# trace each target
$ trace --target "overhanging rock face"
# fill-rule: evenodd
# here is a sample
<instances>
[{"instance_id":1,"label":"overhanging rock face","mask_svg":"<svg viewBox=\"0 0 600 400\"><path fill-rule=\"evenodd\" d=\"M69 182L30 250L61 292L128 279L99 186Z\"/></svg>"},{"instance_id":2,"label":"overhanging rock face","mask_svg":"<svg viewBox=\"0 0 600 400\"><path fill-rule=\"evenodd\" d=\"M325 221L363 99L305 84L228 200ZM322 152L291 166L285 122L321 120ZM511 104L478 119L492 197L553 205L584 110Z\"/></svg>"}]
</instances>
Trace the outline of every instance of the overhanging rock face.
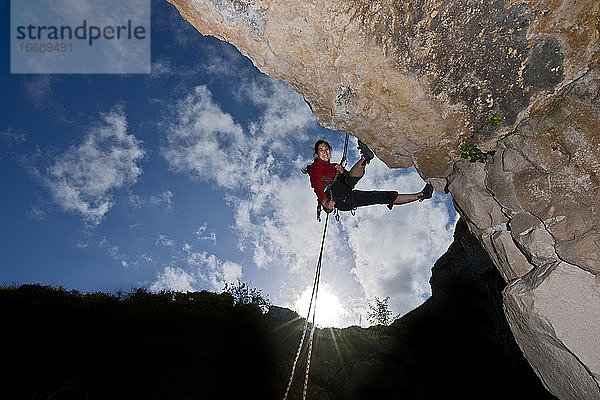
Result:
<instances>
[{"instance_id":1,"label":"overhanging rock face","mask_svg":"<svg viewBox=\"0 0 600 400\"><path fill-rule=\"evenodd\" d=\"M545 386L561 399L600 399L600 209L600 4L597 0L477 1L401 1L169 0L202 34L212 35L232 43L262 71L286 82L305 97L322 126L348 131L370 145L391 168L414 165L423 178L432 182L437 190L451 192L457 209L484 246L509 285L504 294L506 314L516 339ZM461 159L461 144L475 144L481 151L497 150L484 164ZM499 125L489 123L493 115L502 118Z\"/></svg>"}]
</instances>

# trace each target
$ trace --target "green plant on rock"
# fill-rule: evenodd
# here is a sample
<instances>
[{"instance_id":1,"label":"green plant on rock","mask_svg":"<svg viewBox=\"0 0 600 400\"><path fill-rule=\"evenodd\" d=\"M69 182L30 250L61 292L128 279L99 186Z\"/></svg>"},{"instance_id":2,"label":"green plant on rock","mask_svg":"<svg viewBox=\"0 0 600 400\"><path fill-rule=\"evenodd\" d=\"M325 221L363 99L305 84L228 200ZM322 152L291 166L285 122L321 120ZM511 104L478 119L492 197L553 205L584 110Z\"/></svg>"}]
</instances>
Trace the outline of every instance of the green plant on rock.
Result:
<instances>
[{"instance_id":1,"label":"green plant on rock","mask_svg":"<svg viewBox=\"0 0 600 400\"><path fill-rule=\"evenodd\" d=\"M488 157L493 157L497 151L493 150L483 152L475 143L468 143L461 146L461 159L467 159L471 162L476 162L478 161L484 163ZM487 121L492 126L496 126L500 125L502 121L502 117L495 114ZM474 132L477 135L481 135L481 129Z\"/></svg>"},{"instance_id":2,"label":"green plant on rock","mask_svg":"<svg viewBox=\"0 0 600 400\"><path fill-rule=\"evenodd\" d=\"M502 120L502 118L497 115L493 115L488 122L493 126L497 126L501 124Z\"/></svg>"},{"instance_id":3,"label":"green plant on rock","mask_svg":"<svg viewBox=\"0 0 600 400\"><path fill-rule=\"evenodd\" d=\"M465 159L469 159L470 162L476 162L478 161L483 163L487 160L488 156L491 157L495 155L496 151L492 150L485 152L478 148L477 144L465 144L461 146L461 158Z\"/></svg>"}]
</instances>

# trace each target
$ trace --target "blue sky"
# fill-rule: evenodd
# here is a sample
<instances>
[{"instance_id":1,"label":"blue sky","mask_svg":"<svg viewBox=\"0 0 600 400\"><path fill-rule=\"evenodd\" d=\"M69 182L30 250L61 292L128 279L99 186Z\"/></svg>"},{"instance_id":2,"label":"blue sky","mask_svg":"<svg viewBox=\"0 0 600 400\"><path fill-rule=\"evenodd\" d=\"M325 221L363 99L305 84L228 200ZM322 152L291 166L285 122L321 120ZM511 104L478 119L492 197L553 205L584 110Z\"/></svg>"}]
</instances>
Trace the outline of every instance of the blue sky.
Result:
<instances>
[{"instance_id":1,"label":"blue sky","mask_svg":"<svg viewBox=\"0 0 600 400\"><path fill-rule=\"evenodd\" d=\"M321 137L333 144L332 160L340 160L344 134L319 127L302 97L281 82L262 74L232 46L214 38L202 36L167 2L152 1L152 74L78 74L28 75L10 74L9 1L0 0L3 28L0 115L0 170L3 186L0 208L0 284L42 283L85 292L127 290L141 286L154 290L221 290L225 281L241 280L263 290L274 304L294 308L303 315L318 255L322 226L314 218L316 198L300 168L311 160L313 143ZM415 307L430 295L428 281L432 264L449 247L456 218L449 196L436 193L431 201L387 209L382 206L359 209L355 217L345 212L339 222L330 221L323 264L320 324L342 326L364 322L369 298L389 296L393 313L402 314ZM358 188L416 192L425 185L414 169L390 170L376 158L370 165ZM356 139L351 138L350 162L357 160Z\"/></svg>"}]
</instances>

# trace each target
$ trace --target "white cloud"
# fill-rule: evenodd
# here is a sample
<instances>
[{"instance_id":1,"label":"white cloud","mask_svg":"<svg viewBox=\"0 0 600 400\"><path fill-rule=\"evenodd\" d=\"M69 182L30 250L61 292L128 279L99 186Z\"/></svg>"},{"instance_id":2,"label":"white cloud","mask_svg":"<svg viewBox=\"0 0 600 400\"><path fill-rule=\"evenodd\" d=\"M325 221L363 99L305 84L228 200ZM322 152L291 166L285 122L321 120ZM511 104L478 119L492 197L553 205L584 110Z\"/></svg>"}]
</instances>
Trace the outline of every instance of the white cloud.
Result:
<instances>
[{"instance_id":1,"label":"white cloud","mask_svg":"<svg viewBox=\"0 0 600 400\"><path fill-rule=\"evenodd\" d=\"M174 195L171 191L167 190L167 191L161 193L157 195L151 195L149 200L149 204L157 206L164 205L167 209L171 209L173 206L173 199Z\"/></svg>"},{"instance_id":2,"label":"white cloud","mask_svg":"<svg viewBox=\"0 0 600 400\"><path fill-rule=\"evenodd\" d=\"M310 271L316 263L316 257L319 251L322 232L322 225L315 222L316 199L308 184L308 178L301 176L295 176L285 179L273 176L268 183L262 185L253 192L247 198L241 197L233 201L235 211L236 230L240 237L240 246L244 249L253 249L256 266L266 268L272 265L275 261L286 266L293 272L301 272ZM328 243L327 256L331 251L340 252L338 243ZM332 224L329 232L330 236L339 235L338 227Z\"/></svg>"},{"instance_id":3,"label":"white cloud","mask_svg":"<svg viewBox=\"0 0 600 400\"><path fill-rule=\"evenodd\" d=\"M150 290L156 292L164 290L168 291L169 290L183 292L194 291L195 279L191 274L180 268L172 267L166 267L162 272L158 274L156 281L150 286Z\"/></svg>"},{"instance_id":4,"label":"white cloud","mask_svg":"<svg viewBox=\"0 0 600 400\"><path fill-rule=\"evenodd\" d=\"M137 266L137 261L133 261L126 255L122 253L118 245L111 243L105 236L99 243L99 247L107 251L110 256L113 260L118 261L121 266L125 268L133 266Z\"/></svg>"},{"instance_id":5,"label":"white cloud","mask_svg":"<svg viewBox=\"0 0 600 400\"><path fill-rule=\"evenodd\" d=\"M183 248L186 254L186 260L188 268L194 271L199 280L209 287L212 290L221 290L226 282L234 282L242 278L242 268L239 264L229 261L223 262L216 256L205 251L195 251L192 245L186 243Z\"/></svg>"},{"instance_id":6,"label":"white cloud","mask_svg":"<svg viewBox=\"0 0 600 400\"><path fill-rule=\"evenodd\" d=\"M38 206L32 206L29 210L27 214L28 218L30 218L36 220L42 220L46 217L46 213L43 209Z\"/></svg>"},{"instance_id":7,"label":"white cloud","mask_svg":"<svg viewBox=\"0 0 600 400\"><path fill-rule=\"evenodd\" d=\"M38 75L24 76L22 79L23 88L22 95L33 107L43 111L48 115L62 122L73 123L71 115L66 114L62 99L57 96L55 87L62 83L62 78L58 75Z\"/></svg>"},{"instance_id":8,"label":"white cloud","mask_svg":"<svg viewBox=\"0 0 600 400\"><path fill-rule=\"evenodd\" d=\"M174 67L171 62L168 58L161 58L151 63L151 74L148 76L152 79L156 79L165 77L169 77L175 74Z\"/></svg>"},{"instance_id":9,"label":"white cloud","mask_svg":"<svg viewBox=\"0 0 600 400\"><path fill-rule=\"evenodd\" d=\"M186 172L200 179L215 179L220 186L231 188L237 183L237 175L245 172L236 170L237 160L250 150L248 147L241 127L235 123L230 115L224 112L213 102L211 92L204 86L199 86L178 104L178 114L177 123L169 128L167 137L168 145L164 150L164 154L172 169L179 172Z\"/></svg>"},{"instance_id":10,"label":"white cloud","mask_svg":"<svg viewBox=\"0 0 600 400\"><path fill-rule=\"evenodd\" d=\"M144 151L139 140L132 135L127 133L127 125L125 113L120 108L116 108L112 111L102 115L101 121L91 129L80 144L71 146L67 151L57 157L47 169L44 175L44 180L54 200L66 211L79 213L87 224L96 225L100 222L113 205L113 191L134 184L142 171L138 164L144 156Z\"/></svg>"},{"instance_id":11,"label":"white cloud","mask_svg":"<svg viewBox=\"0 0 600 400\"><path fill-rule=\"evenodd\" d=\"M35 107L42 108L50 104L53 94L52 85L57 79L50 75L40 75L36 76L28 77L23 80L24 90L23 94Z\"/></svg>"},{"instance_id":12,"label":"white cloud","mask_svg":"<svg viewBox=\"0 0 600 400\"><path fill-rule=\"evenodd\" d=\"M23 143L27 141L27 137L25 133L20 130L16 130L10 127L0 132L0 137L3 141L9 145L18 144Z\"/></svg>"},{"instance_id":13,"label":"white cloud","mask_svg":"<svg viewBox=\"0 0 600 400\"><path fill-rule=\"evenodd\" d=\"M250 126L248 133L213 101L211 92L204 86L199 86L178 103L176 121L167 129L167 146L163 149L163 153L172 169L179 172L185 172L200 180L214 181L221 187L227 189L253 189L272 177L270 171L274 168L282 169L277 160L283 156L291 156L291 142L282 138L288 138L293 131L296 140L301 140L303 136L296 131L314 123L314 119L300 96L280 84L272 84L281 93L276 96L263 91L245 88L244 91L253 93L252 101L265 107L265 112L258 122Z\"/></svg>"},{"instance_id":14,"label":"white cloud","mask_svg":"<svg viewBox=\"0 0 600 400\"><path fill-rule=\"evenodd\" d=\"M201 65L187 66L183 66L177 65L167 57L161 57L151 63L151 72L147 77L149 80L148 84L152 85L161 80L175 77L179 80L185 81L197 78L198 74L205 73L206 67Z\"/></svg>"},{"instance_id":15,"label":"white cloud","mask_svg":"<svg viewBox=\"0 0 600 400\"><path fill-rule=\"evenodd\" d=\"M167 289L176 290L181 290L178 288L185 288L185 290L206 290L221 291L226 283L234 283L243 278L243 269L241 265L229 260L223 261L216 256L205 251L198 251L194 249L193 245L186 243L182 246L183 256L175 256L174 265L165 267L163 271L157 275L156 279L151 285L151 289L155 291Z\"/></svg>"},{"instance_id":16,"label":"white cloud","mask_svg":"<svg viewBox=\"0 0 600 400\"><path fill-rule=\"evenodd\" d=\"M139 195L131 193L130 193L128 197L129 202L132 206L136 208L140 208L144 206L145 202L143 198Z\"/></svg>"},{"instance_id":17,"label":"white cloud","mask_svg":"<svg viewBox=\"0 0 600 400\"><path fill-rule=\"evenodd\" d=\"M222 279L224 283L234 283L242 279L242 268L239 264L229 261L227 261L222 264L223 277Z\"/></svg>"},{"instance_id":18,"label":"white cloud","mask_svg":"<svg viewBox=\"0 0 600 400\"><path fill-rule=\"evenodd\" d=\"M245 68L240 61L239 53L235 47L227 43L210 44L206 42L202 42L202 52L203 56L199 63L192 65L183 65L164 56L157 58L151 65L151 72L148 76L151 84L164 78L164 79L176 77L180 83L186 84L192 82L197 82L197 78L199 74L211 78L227 78L238 79L243 72L241 68ZM199 34L187 21L183 20L184 30L187 32L181 36L192 44L197 45L199 43L192 38L194 34ZM169 32L176 40L180 37L179 33L183 31L176 28L174 32ZM175 22L169 28L175 27L179 23ZM179 13L174 14L180 17Z\"/></svg>"},{"instance_id":19,"label":"white cloud","mask_svg":"<svg viewBox=\"0 0 600 400\"><path fill-rule=\"evenodd\" d=\"M173 201L174 195L171 191L167 190L159 194L143 197L137 194L130 193L128 197L129 202L133 207L137 208L141 208L147 206L164 206L167 210L171 210L173 206L174 202Z\"/></svg>"},{"instance_id":20,"label":"white cloud","mask_svg":"<svg viewBox=\"0 0 600 400\"><path fill-rule=\"evenodd\" d=\"M241 86L240 93L255 104L264 107L264 112L259 121L250 128L262 139L265 145L278 150L286 149L290 152L293 141L280 139L286 139L290 133L294 133L294 140L299 141L305 140L307 136L304 131L310 124L314 123L314 117L301 96L294 92L284 83L267 78L264 82L254 81Z\"/></svg>"},{"instance_id":21,"label":"white cloud","mask_svg":"<svg viewBox=\"0 0 600 400\"><path fill-rule=\"evenodd\" d=\"M205 221L204 224L197 229L195 233L198 238L204 241L206 240L211 241L215 246L216 244L216 234L213 230L207 231L207 224Z\"/></svg>"},{"instance_id":22,"label":"white cloud","mask_svg":"<svg viewBox=\"0 0 600 400\"><path fill-rule=\"evenodd\" d=\"M243 84L241 90L255 104L262 106L265 111L260 119L251 125L247 133L214 103L210 91L204 86L200 86L178 103L176 121L168 128L167 145L163 153L173 169L187 173L198 179L214 181L229 194L227 199L233 204L237 230L241 234L240 247L254 246L254 257L256 264L263 267L264 261L271 258L276 250L286 248L286 243L294 243L295 248L285 252L284 260L296 265L299 251L307 249L304 242L293 239L293 229L281 234L279 227L283 226L281 219L296 219L301 213L272 214L282 201L293 201L297 207L313 207L309 189L303 189L304 202L293 194L289 196L286 188L296 189L301 178L293 182L284 182L275 171L290 170L286 158L294 156L289 136L292 131L297 141L303 138L302 130L314 123L314 118L302 98L282 83L271 81L268 87L252 83ZM280 233L272 236L276 241L265 241L254 228L257 217L261 224L270 231ZM275 160L283 157L284 163ZM300 261L308 261L304 256ZM242 189L245 195L239 195Z\"/></svg>"},{"instance_id":23,"label":"white cloud","mask_svg":"<svg viewBox=\"0 0 600 400\"><path fill-rule=\"evenodd\" d=\"M175 244L174 240L168 238L164 235L161 234L157 239L155 242L156 247L157 246L160 245L166 247L173 247Z\"/></svg>"},{"instance_id":24,"label":"white cloud","mask_svg":"<svg viewBox=\"0 0 600 400\"><path fill-rule=\"evenodd\" d=\"M99 246L102 248L106 249L111 256L115 259L119 259L119 246L111 244L106 238L104 238L100 241Z\"/></svg>"}]
</instances>

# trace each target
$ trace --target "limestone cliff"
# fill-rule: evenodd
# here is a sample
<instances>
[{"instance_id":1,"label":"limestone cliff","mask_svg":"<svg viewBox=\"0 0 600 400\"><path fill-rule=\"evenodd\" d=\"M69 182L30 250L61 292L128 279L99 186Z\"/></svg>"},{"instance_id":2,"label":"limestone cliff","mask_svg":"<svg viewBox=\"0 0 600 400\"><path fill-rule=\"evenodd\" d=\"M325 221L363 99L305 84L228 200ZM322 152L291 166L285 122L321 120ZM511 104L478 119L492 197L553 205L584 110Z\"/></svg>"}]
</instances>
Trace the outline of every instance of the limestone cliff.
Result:
<instances>
[{"instance_id":1,"label":"limestone cliff","mask_svg":"<svg viewBox=\"0 0 600 400\"><path fill-rule=\"evenodd\" d=\"M323 0L319 1L249 0L168 0L203 34L213 35L233 44L262 71L286 82L305 97L322 126L348 131L370 145L391 168L414 165L423 178L433 183L437 190L450 192L462 217L483 245L508 284L504 292L505 313L518 344L545 386L560 399L600 399L600 279L600 159L600 3L596 0L457 1L453 0L413 0L409 2L382 0ZM469 142L484 151L495 149L497 153L485 163L462 160L460 146ZM502 119L499 126L487 123L494 114Z\"/></svg>"}]
</instances>

